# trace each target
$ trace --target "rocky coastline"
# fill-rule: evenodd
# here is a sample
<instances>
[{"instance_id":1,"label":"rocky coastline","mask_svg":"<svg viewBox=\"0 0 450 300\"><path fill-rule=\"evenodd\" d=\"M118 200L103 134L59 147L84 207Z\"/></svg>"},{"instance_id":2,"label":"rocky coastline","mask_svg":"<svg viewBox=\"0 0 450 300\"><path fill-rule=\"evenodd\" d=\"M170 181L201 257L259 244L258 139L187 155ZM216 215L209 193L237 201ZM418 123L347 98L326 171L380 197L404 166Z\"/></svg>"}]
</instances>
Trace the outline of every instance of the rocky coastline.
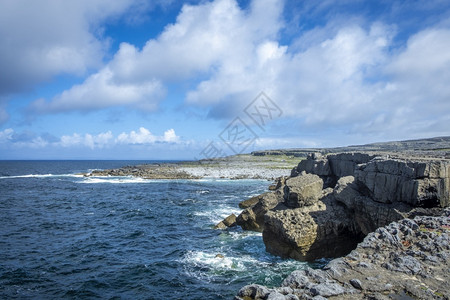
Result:
<instances>
[{"instance_id":1,"label":"rocky coastline","mask_svg":"<svg viewBox=\"0 0 450 300\"><path fill-rule=\"evenodd\" d=\"M289 174L290 170L298 163L298 159L293 157L283 155L259 157L243 154L228 157L195 161L184 161L173 163L160 163L125 166L117 169L95 170L89 173L80 174L87 177L114 176L129 176L147 179L199 179L203 178L230 179L257 179L274 180L279 177Z\"/></svg>"},{"instance_id":2,"label":"rocky coastline","mask_svg":"<svg viewBox=\"0 0 450 300\"><path fill-rule=\"evenodd\" d=\"M450 299L450 237L450 137L412 141L382 143L326 149L298 149L257 151L249 155L240 155L224 158L191 162L169 163L134 166L108 170L96 170L83 176L131 176L149 179L197 179L201 178L256 179L276 180L266 193L242 201L239 206L243 211L237 216L232 214L216 225L216 229L225 230L230 227L240 226L245 230L262 232L264 243L267 251L278 256L304 261L312 261L323 258L332 259L322 270L308 268L295 271L283 281L280 287L270 288L253 284L244 287L235 295L235 300L266 299Z\"/></svg>"},{"instance_id":3,"label":"rocky coastline","mask_svg":"<svg viewBox=\"0 0 450 300\"><path fill-rule=\"evenodd\" d=\"M385 152L349 152L324 155L312 152L292 170L291 176L279 178L271 191L248 200L244 210L236 219L236 224L247 230L261 231L267 251L278 256L310 261L323 257L334 258L323 270L299 270L290 275L279 288L268 289L262 286L250 285L240 290L235 299L449 299L450 265L449 226L450 209L450 160L440 156Z\"/></svg>"}]
</instances>

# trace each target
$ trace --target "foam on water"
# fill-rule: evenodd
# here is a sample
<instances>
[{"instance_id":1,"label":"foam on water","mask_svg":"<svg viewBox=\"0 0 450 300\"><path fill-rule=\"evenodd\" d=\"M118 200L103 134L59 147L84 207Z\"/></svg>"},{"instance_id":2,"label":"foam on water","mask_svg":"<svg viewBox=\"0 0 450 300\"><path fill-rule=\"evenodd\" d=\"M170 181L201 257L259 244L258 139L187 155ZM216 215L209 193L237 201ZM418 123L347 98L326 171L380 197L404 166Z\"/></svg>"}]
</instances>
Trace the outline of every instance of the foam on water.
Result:
<instances>
[{"instance_id":1,"label":"foam on water","mask_svg":"<svg viewBox=\"0 0 450 300\"><path fill-rule=\"evenodd\" d=\"M238 202L267 190L268 181L259 180L236 180L216 179L194 180L150 180L128 176L116 177L87 177L73 174L84 173L94 166L105 169L117 167L118 162L8 162L1 164L0 198L0 256L2 263L0 267L0 299L19 298L41 299L70 298L110 298L139 299L143 298L162 299L230 299L244 285L252 283L278 285L284 277L296 268L301 268L304 264L289 260L285 261L266 253L260 233L242 231L238 226L225 230L214 230L213 226L232 213L239 214Z\"/></svg>"},{"instance_id":2,"label":"foam on water","mask_svg":"<svg viewBox=\"0 0 450 300\"><path fill-rule=\"evenodd\" d=\"M85 180L84 180L80 182L90 184L103 183L118 184L139 183L153 183L158 182L157 180L149 179L145 179L137 177L127 176L95 176L90 177L86 177Z\"/></svg>"},{"instance_id":3,"label":"foam on water","mask_svg":"<svg viewBox=\"0 0 450 300\"><path fill-rule=\"evenodd\" d=\"M217 206L211 210L200 210L193 213L193 215L197 216L198 217L205 217L207 218L209 223L213 224L217 224L225 218L232 214L239 215L241 211L235 207L233 207L226 205L222 204Z\"/></svg>"},{"instance_id":4,"label":"foam on water","mask_svg":"<svg viewBox=\"0 0 450 300\"><path fill-rule=\"evenodd\" d=\"M60 177L73 177L82 178L83 176L84 175L72 174L28 174L24 175L19 175L5 176L1 176L0 179L7 179L26 178L41 178Z\"/></svg>"},{"instance_id":5,"label":"foam on water","mask_svg":"<svg viewBox=\"0 0 450 300\"><path fill-rule=\"evenodd\" d=\"M189 251L182 260L183 264L189 265L193 267L206 268L210 270L229 270L244 271L245 267L243 263L243 258L231 257L225 256L220 253L209 253L201 251Z\"/></svg>"}]
</instances>

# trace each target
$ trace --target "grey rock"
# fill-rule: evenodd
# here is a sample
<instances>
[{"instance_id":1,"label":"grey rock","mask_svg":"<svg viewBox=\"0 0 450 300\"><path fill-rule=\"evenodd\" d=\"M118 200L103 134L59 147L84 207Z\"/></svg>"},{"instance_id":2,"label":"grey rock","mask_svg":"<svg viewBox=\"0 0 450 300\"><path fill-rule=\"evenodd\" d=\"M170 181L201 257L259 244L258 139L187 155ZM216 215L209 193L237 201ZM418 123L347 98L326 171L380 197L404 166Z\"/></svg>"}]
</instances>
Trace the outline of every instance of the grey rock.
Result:
<instances>
[{"instance_id":1,"label":"grey rock","mask_svg":"<svg viewBox=\"0 0 450 300\"><path fill-rule=\"evenodd\" d=\"M282 294L276 291L271 291L273 292L270 292L266 299L269 300L286 300L286 299L285 295Z\"/></svg>"},{"instance_id":2,"label":"grey rock","mask_svg":"<svg viewBox=\"0 0 450 300\"><path fill-rule=\"evenodd\" d=\"M291 208L295 208L312 205L317 201L322 194L323 183L322 179L318 176L313 174L301 174L301 175L286 180L286 184L284 188L285 205Z\"/></svg>"},{"instance_id":3,"label":"grey rock","mask_svg":"<svg viewBox=\"0 0 450 300\"><path fill-rule=\"evenodd\" d=\"M359 246L346 256L332 260L321 270L316 270L309 268L292 272L282 283L282 287L300 299L314 299L319 296L334 299L393 299L388 295L396 295L405 293L414 299L449 299L439 295L447 295L450 288L450 220L446 209L443 215L435 217L419 216L412 219L405 219L392 223L369 234ZM284 295L279 288L274 288L277 292ZM437 259L440 263L434 263ZM428 245L424 249L424 244Z\"/></svg>"},{"instance_id":4,"label":"grey rock","mask_svg":"<svg viewBox=\"0 0 450 300\"><path fill-rule=\"evenodd\" d=\"M327 297L331 296L335 296L343 294L346 292L346 289L339 284L335 282L331 283L323 283L315 285L309 289L310 293L314 296L320 295L321 296Z\"/></svg>"},{"instance_id":5,"label":"grey rock","mask_svg":"<svg viewBox=\"0 0 450 300\"><path fill-rule=\"evenodd\" d=\"M232 214L230 215L216 225L215 226L214 228L217 229L225 229L231 227L233 227L237 225L236 222L236 215Z\"/></svg>"},{"instance_id":6,"label":"grey rock","mask_svg":"<svg viewBox=\"0 0 450 300\"><path fill-rule=\"evenodd\" d=\"M240 202L239 204L239 208L244 209L254 206L260 200L260 196L256 196Z\"/></svg>"},{"instance_id":7,"label":"grey rock","mask_svg":"<svg viewBox=\"0 0 450 300\"><path fill-rule=\"evenodd\" d=\"M345 256L330 262L322 271L306 269L293 272L283 283L283 287L289 287L299 299L310 299L315 296L338 297L345 299L363 299L364 295L372 297L378 293L396 293L404 291L419 298L426 297L423 290L404 280L412 277L419 282L425 282L430 290L445 291L450 287L443 289L437 286L443 282L432 282L431 278L441 278L448 281L448 263L450 258L448 228L450 208L444 209L449 204L450 160L431 157L410 157L404 154L350 153L338 153L325 156L310 154L293 171L293 177L287 178L273 194L273 203L257 211L255 207L263 205L261 201L240 214L263 231L263 238L267 251L275 255L309 261L324 257ZM364 240L350 253L365 235Z\"/></svg>"},{"instance_id":8,"label":"grey rock","mask_svg":"<svg viewBox=\"0 0 450 300\"><path fill-rule=\"evenodd\" d=\"M350 283L353 287L358 289L362 289L362 285L360 280L356 279L352 279L349 281Z\"/></svg>"},{"instance_id":9,"label":"grey rock","mask_svg":"<svg viewBox=\"0 0 450 300\"><path fill-rule=\"evenodd\" d=\"M255 284L251 284L253 285L247 285L240 289L238 293L238 297L244 298L247 297L253 299L266 299L267 297L271 292L267 287Z\"/></svg>"},{"instance_id":10,"label":"grey rock","mask_svg":"<svg viewBox=\"0 0 450 300\"><path fill-rule=\"evenodd\" d=\"M242 211L239 215L236 220L236 224L240 226L245 230L259 231L260 233L264 228L264 217L267 212L276 207L279 203L283 201L282 197L277 195L277 193L273 192L268 192L253 198L258 200L256 203Z\"/></svg>"}]
</instances>

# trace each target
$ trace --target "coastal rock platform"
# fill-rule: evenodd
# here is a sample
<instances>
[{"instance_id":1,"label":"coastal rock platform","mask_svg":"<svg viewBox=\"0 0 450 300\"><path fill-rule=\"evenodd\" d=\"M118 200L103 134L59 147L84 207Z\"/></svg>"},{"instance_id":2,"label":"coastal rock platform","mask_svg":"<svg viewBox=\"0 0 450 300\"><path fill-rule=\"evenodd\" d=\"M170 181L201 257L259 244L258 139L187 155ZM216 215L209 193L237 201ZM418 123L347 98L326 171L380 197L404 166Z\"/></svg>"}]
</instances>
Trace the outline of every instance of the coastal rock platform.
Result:
<instances>
[{"instance_id":1,"label":"coastal rock platform","mask_svg":"<svg viewBox=\"0 0 450 300\"><path fill-rule=\"evenodd\" d=\"M280 287L270 288L258 285L249 285L242 288L235 298L236 300L251 299L378 299L449 299L450 283L450 210L446 209L440 216L419 216L412 219L404 219L379 228L367 235L357 248L344 257L335 259L330 262L321 270L315 270L310 268L294 271L285 279Z\"/></svg>"},{"instance_id":2,"label":"coastal rock platform","mask_svg":"<svg viewBox=\"0 0 450 300\"><path fill-rule=\"evenodd\" d=\"M249 223L259 219L257 230L263 229L263 238L267 251L278 256L305 261L312 261L322 258L335 258L322 270L307 269L295 271L283 283L281 287L272 289L256 285L245 286L239 292L235 299L449 299L450 249L449 242L450 218L450 160L444 157L409 155L402 153L351 152L324 155L311 153L292 170L290 177L278 180L274 191L255 197L259 201L247 208L237 219L248 220L237 224L246 229L252 229ZM255 209L270 198L281 199L267 210ZM243 218L248 211L255 213L253 218Z\"/></svg>"}]
</instances>

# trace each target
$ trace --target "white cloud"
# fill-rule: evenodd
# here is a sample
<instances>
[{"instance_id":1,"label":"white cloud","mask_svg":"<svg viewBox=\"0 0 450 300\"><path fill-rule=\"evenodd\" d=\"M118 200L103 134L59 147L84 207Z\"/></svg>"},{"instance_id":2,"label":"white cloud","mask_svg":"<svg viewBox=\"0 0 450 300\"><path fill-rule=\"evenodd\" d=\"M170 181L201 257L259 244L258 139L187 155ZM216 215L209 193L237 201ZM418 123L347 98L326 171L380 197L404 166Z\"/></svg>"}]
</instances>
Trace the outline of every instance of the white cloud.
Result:
<instances>
[{"instance_id":1,"label":"white cloud","mask_svg":"<svg viewBox=\"0 0 450 300\"><path fill-rule=\"evenodd\" d=\"M17 148L41 148L48 147L79 148L79 147L93 149L112 148L121 145L152 145L156 143L165 143L176 144L180 142L180 137L177 136L174 129L169 129L161 136L153 135L149 130L144 127L140 127L138 131L122 132L116 138L110 130L97 134L84 133L86 134L73 133L72 135L64 135L54 141L48 140L43 136L37 136L33 133L27 132L18 135L14 130L10 128L0 131L0 144L11 146Z\"/></svg>"},{"instance_id":2,"label":"white cloud","mask_svg":"<svg viewBox=\"0 0 450 300\"><path fill-rule=\"evenodd\" d=\"M153 143L156 141L156 137L147 129L143 127L139 127L139 131L132 131L129 133L122 133L117 137L117 141L118 143L127 144L146 144Z\"/></svg>"},{"instance_id":3,"label":"white cloud","mask_svg":"<svg viewBox=\"0 0 450 300\"><path fill-rule=\"evenodd\" d=\"M75 132L72 136L65 135L61 137L60 142L54 144L64 147L79 147L77 146L87 147L91 149L98 148L102 148L109 145L113 138L111 131L106 132L96 135L87 134L81 135Z\"/></svg>"},{"instance_id":4,"label":"white cloud","mask_svg":"<svg viewBox=\"0 0 450 300\"><path fill-rule=\"evenodd\" d=\"M406 45L399 44L395 37L395 24L372 23L356 18L329 20L323 27L301 32L291 44L283 44L280 34L284 28L283 1L267 0L252 1L248 10L241 9L235 0L217 0L197 5L185 5L174 23L167 26L157 38L148 41L142 49L124 42L110 62L83 82L47 101L42 99L34 102L30 108L41 113L50 113L75 110L94 110L114 106L125 106L141 109L153 110L164 97L165 86L190 87L185 96L187 105L206 107L210 110L210 117L233 118L263 90L283 109L283 117L295 119L298 126L305 130L313 128L320 133L320 129L337 128L344 133L379 134L386 138L403 138L420 133L441 132L449 134L445 126L450 114L450 89L448 85L450 81L450 36L448 26L433 27L432 23L409 38ZM142 128L136 132L122 133L116 140L132 144L151 143L165 140ZM326 4L319 11L325 15L330 6ZM175 138L170 132L164 135L167 141Z\"/></svg>"},{"instance_id":5,"label":"white cloud","mask_svg":"<svg viewBox=\"0 0 450 300\"><path fill-rule=\"evenodd\" d=\"M165 130L164 135L162 140L166 142L170 142L174 143L179 141L180 140L179 136L177 136L174 130L175 129L170 129L166 131Z\"/></svg>"},{"instance_id":6,"label":"white cloud","mask_svg":"<svg viewBox=\"0 0 450 300\"><path fill-rule=\"evenodd\" d=\"M19 92L31 88L36 84L49 79L55 75L63 73L82 75L89 69L99 67L102 63L102 59L108 46L108 40L101 40L101 24L110 18L117 17L135 7L141 0L118 0L113 2L105 0L56 1L50 0L36 1L14 0L0 0L0 23L0 63L2 70L0 74L0 95L6 95L13 92Z\"/></svg>"},{"instance_id":7,"label":"white cloud","mask_svg":"<svg viewBox=\"0 0 450 300\"><path fill-rule=\"evenodd\" d=\"M85 111L113 106L119 106L130 105L146 111L155 110L158 102L162 97L164 90L159 82L151 80L137 84L114 82L113 74L109 68L105 68L100 72L89 77L83 84L74 86L70 89L55 97L49 103L44 99L40 99L33 102L29 108L33 112L43 113L71 111L76 110Z\"/></svg>"},{"instance_id":8,"label":"white cloud","mask_svg":"<svg viewBox=\"0 0 450 300\"><path fill-rule=\"evenodd\" d=\"M10 141L14 132L14 130L10 128L8 128L1 131L0 132L0 143L4 143Z\"/></svg>"},{"instance_id":9,"label":"white cloud","mask_svg":"<svg viewBox=\"0 0 450 300\"><path fill-rule=\"evenodd\" d=\"M154 109L162 97L163 84L190 79L200 74L206 75L214 69L223 69L227 72L234 73L242 71L240 66L252 55L254 46L260 48L260 63L264 63L277 53L276 44L268 42L268 39L274 38L281 26L279 18L283 5L278 1L273 0L255 1L248 14L241 10L235 0L217 0L196 6L184 5L175 23L168 26L157 39L149 40L141 51L129 43L122 43L119 50L111 61L105 67L82 83L58 95L49 101L42 99L36 101L30 106L31 110L46 113L75 110L92 110L112 106L131 104L134 107ZM131 89L132 97L120 97L121 94L127 95ZM244 89L245 83L240 83Z\"/></svg>"},{"instance_id":10,"label":"white cloud","mask_svg":"<svg viewBox=\"0 0 450 300\"><path fill-rule=\"evenodd\" d=\"M138 131L132 131L128 133L123 132L117 137L116 142L122 144L152 144L156 142L163 142L174 143L178 142L180 138L175 133L174 129L170 129L165 131L163 136L156 136L152 134L149 130L141 126Z\"/></svg>"}]
</instances>

